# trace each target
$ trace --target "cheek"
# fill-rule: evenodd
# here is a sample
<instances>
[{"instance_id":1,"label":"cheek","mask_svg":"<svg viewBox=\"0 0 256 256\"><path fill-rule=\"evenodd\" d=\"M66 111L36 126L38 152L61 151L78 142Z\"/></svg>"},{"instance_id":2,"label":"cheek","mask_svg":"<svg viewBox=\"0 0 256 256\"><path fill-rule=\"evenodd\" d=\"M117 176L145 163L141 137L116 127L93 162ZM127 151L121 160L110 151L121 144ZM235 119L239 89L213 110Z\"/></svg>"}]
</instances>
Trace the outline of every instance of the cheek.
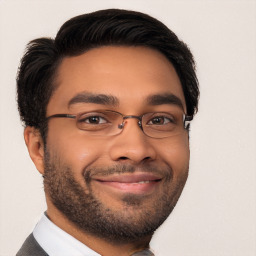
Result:
<instances>
[{"instance_id":1,"label":"cheek","mask_svg":"<svg viewBox=\"0 0 256 256\"><path fill-rule=\"evenodd\" d=\"M92 164L97 160L98 161L104 154L102 145L103 145L102 140L93 139L87 138L82 132L78 131L69 131L66 129L50 129L50 126L47 139L47 147L50 152L50 155L54 155L61 159L61 163L66 165L72 168L73 171L79 175L83 172L83 169Z\"/></svg>"},{"instance_id":2,"label":"cheek","mask_svg":"<svg viewBox=\"0 0 256 256\"><path fill-rule=\"evenodd\" d=\"M188 138L189 137L185 136L181 138L179 137L175 138L171 138L173 139L169 141L168 140L164 141L160 144L158 144L159 148L159 151L161 151L162 161L164 161L167 165L171 166L174 172L174 175L178 175L187 172L189 165L189 159L190 155L189 148L189 143Z\"/></svg>"}]
</instances>

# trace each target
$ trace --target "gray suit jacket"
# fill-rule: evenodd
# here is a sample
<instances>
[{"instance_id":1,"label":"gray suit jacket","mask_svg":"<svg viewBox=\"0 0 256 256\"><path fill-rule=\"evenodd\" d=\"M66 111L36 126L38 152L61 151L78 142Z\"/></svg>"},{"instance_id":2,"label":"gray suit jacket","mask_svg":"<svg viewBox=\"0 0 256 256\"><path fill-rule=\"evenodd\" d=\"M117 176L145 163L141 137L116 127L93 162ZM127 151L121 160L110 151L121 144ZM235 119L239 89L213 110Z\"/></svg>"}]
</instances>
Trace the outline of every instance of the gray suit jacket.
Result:
<instances>
[{"instance_id":1,"label":"gray suit jacket","mask_svg":"<svg viewBox=\"0 0 256 256\"><path fill-rule=\"evenodd\" d=\"M48 255L42 248L35 239L32 233L31 233L25 241L24 243L16 255L17 256L48 256Z\"/></svg>"}]
</instances>

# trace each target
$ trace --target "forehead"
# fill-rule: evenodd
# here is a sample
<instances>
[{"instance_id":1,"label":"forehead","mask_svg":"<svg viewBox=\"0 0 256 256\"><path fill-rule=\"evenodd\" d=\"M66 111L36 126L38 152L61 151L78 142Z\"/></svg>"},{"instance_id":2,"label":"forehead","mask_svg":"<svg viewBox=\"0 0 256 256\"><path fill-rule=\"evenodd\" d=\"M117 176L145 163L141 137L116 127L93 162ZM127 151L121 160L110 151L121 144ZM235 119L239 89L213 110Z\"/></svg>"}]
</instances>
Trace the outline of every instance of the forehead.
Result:
<instances>
[{"instance_id":1,"label":"forehead","mask_svg":"<svg viewBox=\"0 0 256 256\"><path fill-rule=\"evenodd\" d=\"M65 57L59 67L56 81L57 87L49 102L47 109L47 114L53 114L56 112L68 110L70 100L78 94L82 93L99 94L114 96L120 103L121 107L125 105L135 107L134 104L138 106L142 104L144 99L151 95L165 94L173 94L179 98L185 109L185 101L180 81L176 72L173 66L163 54L155 50L144 47L107 46L90 50L81 55L73 57Z\"/></svg>"}]
</instances>

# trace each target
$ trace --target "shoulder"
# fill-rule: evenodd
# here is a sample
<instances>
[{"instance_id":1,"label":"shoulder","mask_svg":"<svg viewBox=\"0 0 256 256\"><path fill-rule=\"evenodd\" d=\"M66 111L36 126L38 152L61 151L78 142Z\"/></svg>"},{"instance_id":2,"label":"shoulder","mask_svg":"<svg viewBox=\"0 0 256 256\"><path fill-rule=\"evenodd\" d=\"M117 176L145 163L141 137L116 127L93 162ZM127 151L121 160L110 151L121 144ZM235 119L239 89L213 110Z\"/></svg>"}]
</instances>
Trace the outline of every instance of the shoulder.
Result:
<instances>
[{"instance_id":1,"label":"shoulder","mask_svg":"<svg viewBox=\"0 0 256 256\"><path fill-rule=\"evenodd\" d=\"M17 256L48 256L48 255L42 248L35 239L32 233L31 233L25 241L20 249L16 255Z\"/></svg>"}]
</instances>

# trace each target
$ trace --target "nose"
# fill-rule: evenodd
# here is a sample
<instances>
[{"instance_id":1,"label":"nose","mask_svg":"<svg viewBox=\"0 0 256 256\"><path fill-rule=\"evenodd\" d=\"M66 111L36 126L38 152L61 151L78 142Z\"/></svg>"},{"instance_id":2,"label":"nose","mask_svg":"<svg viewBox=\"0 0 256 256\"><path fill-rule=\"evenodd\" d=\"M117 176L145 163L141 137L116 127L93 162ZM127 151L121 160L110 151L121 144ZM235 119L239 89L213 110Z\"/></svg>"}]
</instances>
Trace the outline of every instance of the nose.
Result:
<instances>
[{"instance_id":1,"label":"nose","mask_svg":"<svg viewBox=\"0 0 256 256\"><path fill-rule=\"evenodd\" d=\"M130 119L124 121L125 123L121 133L114 137L109 151L110 156L113 161L129 162L133 164L138 164L142 162L155 160L156 156L156 151L154 146L156 142L154 139L150 138L144 134L139 125L137 119Z\"/></svg>"}]
</instances>

